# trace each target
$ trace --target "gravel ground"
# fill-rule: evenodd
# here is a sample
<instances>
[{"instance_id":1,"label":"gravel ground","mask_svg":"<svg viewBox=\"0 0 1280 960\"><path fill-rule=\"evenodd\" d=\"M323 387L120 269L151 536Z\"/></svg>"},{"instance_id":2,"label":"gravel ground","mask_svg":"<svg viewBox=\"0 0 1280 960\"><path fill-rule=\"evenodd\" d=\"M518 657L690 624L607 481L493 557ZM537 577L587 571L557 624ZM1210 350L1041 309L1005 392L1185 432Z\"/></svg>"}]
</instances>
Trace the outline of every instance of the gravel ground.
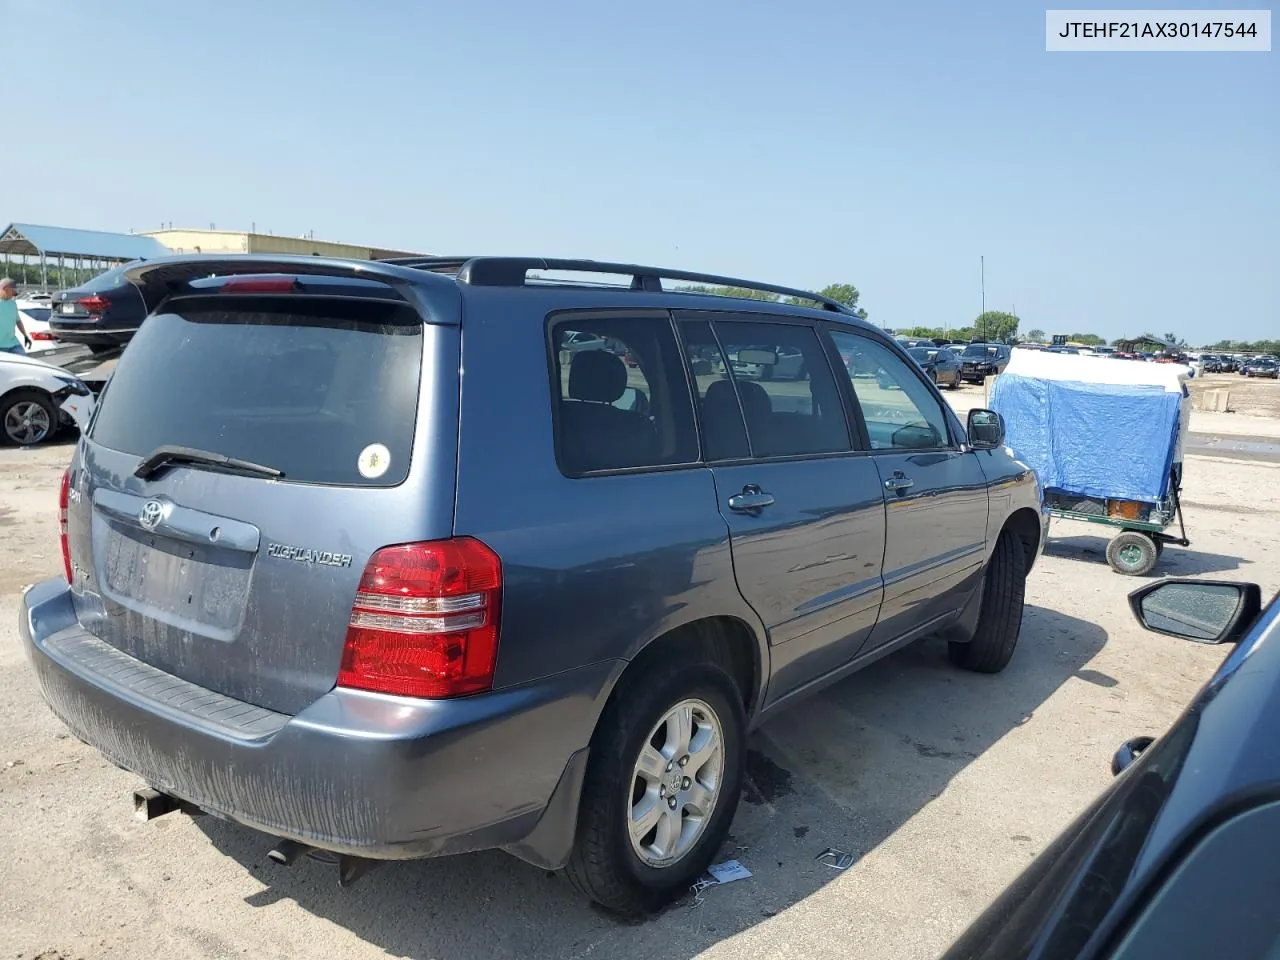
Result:
<instances>
[{"instance_id":1,"label":"gravel ground","mask_svg":"<svg viewBox=\"0 0 1280 960\"><path fill-rule=\"evenodd\" d=\"M1060 525L1030 580L1021 646L1007 672L992 678L950 669L942 645L928 641L896 654L770 722L752 741L752 788L723 855L740 859L755 876L702 894L639 926L621 925L582 904L562 880L497 853L380 867L347 892L338 890L333 867L307 860L285 870L266 861L267 839L218 820L173 815L145 825L132 819L129 797L139 783L66 734L40 700L12 628L22 586L59 573L55 509L56 483L72 448L66 444L31 450L0 449L0 727L0 860L9 864L0 892L0 958L136 958L140 952L168 958L339 956L354 958L671 957L927 958L936 956L1056 833L1107 784L1109 756L1124 738L1165 730L1226 652L1145 633L1132 622L1124 597L1137 583L1106 568L1099 527ZM1280 585L1280 474L1272 463L1193 457L1187 464L1185 494L1191 549L1168 548L1158 572L1255 580L1270 594ZM854 865L840 873L814 860L828 846L852 853ZM950 395L960 410L982 402L980 387ZM1257 417L1241 434L1270 437ZM1221 430L1196 413L1192 429Z\"/></svg>"}]
</instances>

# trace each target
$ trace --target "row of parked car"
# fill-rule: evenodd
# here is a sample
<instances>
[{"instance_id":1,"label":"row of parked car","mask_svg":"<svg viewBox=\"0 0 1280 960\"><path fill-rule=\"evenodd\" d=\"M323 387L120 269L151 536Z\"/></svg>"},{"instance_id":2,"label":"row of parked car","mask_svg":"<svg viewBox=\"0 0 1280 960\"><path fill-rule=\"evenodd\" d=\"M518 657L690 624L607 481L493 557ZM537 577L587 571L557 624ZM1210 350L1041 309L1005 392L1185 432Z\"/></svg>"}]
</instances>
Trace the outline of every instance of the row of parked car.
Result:
<instances>
[{"instance_id":1,"label":"row of parked car","mask_svg":"<svg viewBox=\"0 0 1280 960\"><path fill-rule=\"evenodd\" d=\"M1204 373L1237 373L1243 376L1276 379L1280 378L1280 358L1273 356L1243 357L1224 355L1203 354L1202 359Z\"/></svg>"}]
</instances>

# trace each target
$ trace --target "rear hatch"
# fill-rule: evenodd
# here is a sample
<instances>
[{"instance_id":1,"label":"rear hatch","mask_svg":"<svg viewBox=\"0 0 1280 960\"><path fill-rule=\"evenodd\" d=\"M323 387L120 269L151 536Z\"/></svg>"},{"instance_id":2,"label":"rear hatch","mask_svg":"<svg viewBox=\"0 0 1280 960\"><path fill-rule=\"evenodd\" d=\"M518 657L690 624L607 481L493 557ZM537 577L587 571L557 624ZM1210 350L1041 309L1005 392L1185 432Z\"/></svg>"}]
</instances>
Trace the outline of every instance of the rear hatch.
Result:
<instances>
[{"instance_id":1,"label":"rear hatch","mask_svg":"<svg viewBox=\"0 0 1280 960\"><path fill-rule=\"evenodd\" d=\"M453 446L456 428L457 329L424 323L421 315L383 284L312 277L283 281L221 280L170 299L149 318L122 357L99 403L69 483L68 538L79 620L98 639L164 671L233 698L283 713L295 713L335 685L354 595L368 557L388 543L450 536L453 460L446 470L412 469L421 391L441 391L442 401L422 400L423 410L441 415L432 442Z\"/></svg>"}]
</instances>

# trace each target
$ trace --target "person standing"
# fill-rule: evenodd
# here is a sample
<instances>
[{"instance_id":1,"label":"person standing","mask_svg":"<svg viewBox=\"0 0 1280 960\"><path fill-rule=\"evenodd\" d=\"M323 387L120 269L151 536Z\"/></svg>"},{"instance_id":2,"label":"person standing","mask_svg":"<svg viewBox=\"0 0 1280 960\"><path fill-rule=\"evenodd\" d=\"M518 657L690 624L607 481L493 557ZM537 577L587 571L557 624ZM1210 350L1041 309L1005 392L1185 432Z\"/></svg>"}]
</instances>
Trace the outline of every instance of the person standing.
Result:
<instances>
[{"instance_id":1,"label":"person standing","mask_svg":"<svg viewBox=\"0 0 1280 960\"><path fill-rule=\"evenodd\" d=\"M17 307L17 285L10 277L0 278L0 352L24 355L25 352L18 338L19 314Z\"/></svg>"}]
</instances>

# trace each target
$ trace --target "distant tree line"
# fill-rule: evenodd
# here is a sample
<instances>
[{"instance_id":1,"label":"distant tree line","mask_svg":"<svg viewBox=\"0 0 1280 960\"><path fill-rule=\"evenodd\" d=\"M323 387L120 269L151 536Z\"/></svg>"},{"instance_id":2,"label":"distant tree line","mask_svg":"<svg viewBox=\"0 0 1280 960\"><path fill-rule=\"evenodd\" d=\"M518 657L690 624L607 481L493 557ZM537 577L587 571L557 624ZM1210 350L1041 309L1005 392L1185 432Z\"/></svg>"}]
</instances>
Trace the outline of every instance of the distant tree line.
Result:
<instances>
[{"instance_id":1,"label":"distant tree line","mask_svg":"<svg viewBox=\"0 0 1280 960\"><path fill-rule=\"evenodd\" d=\"M750 299L768 302L778 302L796 305L816 305L820 301L794 296L785 297L770 292L749 288L742 288L722 286L688 285L674 288L683 292ZM859 306L860 292L852 283L832 283L816 292L820 296L836 301L851 309L859 318L866 319L868 315L866 310Z\"/></svg>"},{"instance_id":2,"label":"distant tree line","mask_svg":"<svg viewBox=\"0 0 1280 960\"><path fill-rule=\"evenodd\" d=\"M895 329L896 333L910 338L949 339L968 341L976 340L1017 342L1017 332L1020 320L1015 314L1003 311L986 311L978 316L970 326L947 328L939 327L917 326Z\"/></svg>"},{"instance_id":3,"label":"distant tree line","mask_svg":"<svg viewBox=\"0 0 1280 960\"><path fill-rule=\"evenodd\" d=\"M1208 350L1232 353L1241 353L1280 354L1280 340L1273 340L1245 341L1221 340L1207 347Z\"/></svg>"}]
</instances>

